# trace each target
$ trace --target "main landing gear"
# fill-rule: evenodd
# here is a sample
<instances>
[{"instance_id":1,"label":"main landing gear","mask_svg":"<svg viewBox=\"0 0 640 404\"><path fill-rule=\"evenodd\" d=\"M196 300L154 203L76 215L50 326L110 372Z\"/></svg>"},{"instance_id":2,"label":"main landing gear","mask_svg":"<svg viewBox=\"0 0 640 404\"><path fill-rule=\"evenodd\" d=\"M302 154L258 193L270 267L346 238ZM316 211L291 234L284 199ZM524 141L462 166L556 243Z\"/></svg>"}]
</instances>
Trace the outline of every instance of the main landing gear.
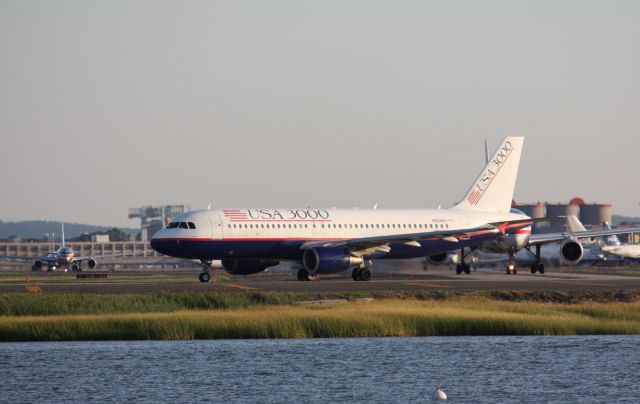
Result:
<instances>
[{"instance_id":1,"label":"main landing gear","mask_svg":"<svg viewBox=\"0 0 640 404\"><path fill-rule=\"evenodd\" d=\"M199 274L199 281L205 283L209 282L211 278L210 272L211 266L211 261L209 260L201 260L202 268L203 272Z\"/></svg>"},{"instance_id":2,"label":"main landing gear","mask_svg":"<svg viewBox=\"0 0 640 404\"><path fill-rule=\"evenodd\" d=\"M354 281L367 281L371 280L372 276L372 272L369 268L365 267L357 267L352 270L352 277Z\"/></svg>"},{"instance_id":3,"label":"main landing gear","mask_svg":"<svg viewBox=\"0 0 640 404\"><path fill-rule=\"evenodd\" d=\"M469 264L465 262L465 253L464 248L462 248L460 254L460 261L461 262L456 265L456 274L459 275L464 272L466 275L470 274L470 266Z\"/></svg>"},{"instance_id":4,"label":"main landing gear","mask_svg":"<svg viewBox=\"0 0 640 404\"><path fill-rule=\"evenodd\" d=\"M300 268L297 274L297 279L300 281L314 281L316 278L316 274L312 274L308 272L305 268Z\"/></svg>"},{"instance_id":5,"label":"main landing gear","mask_svg":"<svg viewBox=\"0 0 640 404\"><path fill-rule=\"evenodd\" d=\"M536 244L535 263L531 265L531 273L534 274L537 272L541 273L539 274L544 274L545 270L545 266L541 261L541 246L540 244Z\"/></svg>"}]
</instances>

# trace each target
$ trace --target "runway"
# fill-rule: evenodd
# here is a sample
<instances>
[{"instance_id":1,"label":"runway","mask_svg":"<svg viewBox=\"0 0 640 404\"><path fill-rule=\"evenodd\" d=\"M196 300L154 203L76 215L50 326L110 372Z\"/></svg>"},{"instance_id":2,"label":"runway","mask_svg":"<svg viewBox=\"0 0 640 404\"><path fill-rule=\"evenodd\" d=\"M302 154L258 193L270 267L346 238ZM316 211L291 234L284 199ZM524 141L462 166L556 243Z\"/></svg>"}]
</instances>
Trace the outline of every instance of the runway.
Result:
<instances>
[{"instance_id":1,"label":"runway","mask_svg":"<svg viewBox=\"0 0 640 404\"><path fill-rule=\"evenodd\" d=\"M165 292L258 291L326 293L361 292L380 292L455 291L607 291L640 290L640 276L632 276L613 273L589 273L558 271L548 271L545 275L525 273L509 275L494 271L480 271L467 275L458 275L444 268L417 274L381 274L370 282L357 282L345 277L321 277L317 281L303 282L295 280L292 274L265 274L242 277L230 277L225 274L213 277L213 281L205 284L197 281L197 273L192 270L176 271L169 273L161 273L134 271L123 273L108 273L106 279L78 279L72 274L47 273L31 274L3 274L0 278L0 292L63 293L142 293Z\"/></svg>"}]
</instances>

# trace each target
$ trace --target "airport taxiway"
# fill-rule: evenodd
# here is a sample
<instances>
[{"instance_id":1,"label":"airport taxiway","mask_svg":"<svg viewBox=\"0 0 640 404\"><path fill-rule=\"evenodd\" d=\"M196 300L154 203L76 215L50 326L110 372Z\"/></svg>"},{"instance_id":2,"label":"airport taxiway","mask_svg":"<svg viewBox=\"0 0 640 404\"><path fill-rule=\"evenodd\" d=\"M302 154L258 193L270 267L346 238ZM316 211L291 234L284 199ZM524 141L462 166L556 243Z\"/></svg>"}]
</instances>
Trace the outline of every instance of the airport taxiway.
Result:
<instances>
[{"instance_id":1,"label":"airport taxiway","mask_svg":"<svg viewBox=\"0 0 640 404\"><path fill-rule=\"evenodd\" d=\"M416 274L382 274L368 282L357 282L345 277L321 277L318 281L302 282L293 279L293 274L265 274L243 277L214 276L213 281L208 283L197 282L197 273L192 270L176 271L169 274L161 274L145 272L109 273L107 279L77 279L72 274L26 274L0 277L0 292L125 293L234 291L267 291L320 293L357 292L387 292L391 291L406 292L429 291L601 291L640 290L640 276L631 276L612 273L582 273L578 271L548 271L545 275L525 273L510 275L495 271L480 271L467 275L458 275L447 269L437 269L426 273Z\"/></svg>"}]
</instances>

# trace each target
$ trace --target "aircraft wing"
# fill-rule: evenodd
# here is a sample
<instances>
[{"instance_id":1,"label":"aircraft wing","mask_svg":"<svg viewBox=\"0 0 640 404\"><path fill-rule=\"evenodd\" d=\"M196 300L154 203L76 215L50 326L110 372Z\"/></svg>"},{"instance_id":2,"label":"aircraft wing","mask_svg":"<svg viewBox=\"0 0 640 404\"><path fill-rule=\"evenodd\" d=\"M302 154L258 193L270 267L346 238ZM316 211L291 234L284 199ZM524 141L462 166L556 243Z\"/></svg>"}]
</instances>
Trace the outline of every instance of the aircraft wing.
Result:
<instances>
[{"instance_id":1,"label":"aircraft wing","mask_svg":"<svg viewBox=\"0 0 640 404\"><path fill-rule=\"evenodd\" d=\"M90 256L74 257L74 261L85 261L90 259L94 259L96 260L110 258L121 257L131 255L129 256L133 256L135 255L127 254L113 254L109 255L104 255Z\"/></svg>"},{"instance_id":2,"label":"aircraft wing","mask_svg":"<svg viewBox=\"0 0 640 404\"><path fill-rule=\"evenodd\" d=\"M389 235L339 240L323 240L304 243L300 248L305 249L317 247L342 247L351 251L356 254L359 252L364 253L368 253L376 251L385 252L391 252L390 244L404 244L416 247L421 247L417 241L422 239L437 238L453 242L458 242L459 238L465 238L469 237L471 233L486 232L500 232L504 233L506 229L521 228L531 225L532 220L516 220L491 223L481 226L471 228L454 230L446 230Z\"/></svg>"},{"instance_id":3,"label":"aircraft wing","mask_svg":"<svg viewBox=\"0 0 640 404\"><path fill-rule=\"evenodd\" d=\"M633 228L616 229L602 230L570 232L539 234L532 234L529 243L530 245L543 244L555 242L570 238L586 238L599 237L623 234L640 232L640 227Z\"/></svg>"}]
</instances>

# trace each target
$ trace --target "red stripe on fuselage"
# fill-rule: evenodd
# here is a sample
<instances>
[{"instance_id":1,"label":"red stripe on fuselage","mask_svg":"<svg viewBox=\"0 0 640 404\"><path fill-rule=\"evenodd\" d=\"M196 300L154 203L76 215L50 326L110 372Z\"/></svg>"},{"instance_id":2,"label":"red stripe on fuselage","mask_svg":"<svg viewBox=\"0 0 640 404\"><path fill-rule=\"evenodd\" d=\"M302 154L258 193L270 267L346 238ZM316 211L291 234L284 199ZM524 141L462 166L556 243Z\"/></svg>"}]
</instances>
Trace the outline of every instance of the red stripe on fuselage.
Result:
<instances>
[{"instance_id":1,"label":"red stripe on fuselage","mask_svg":"<svg viewBox=\"0 0 640 404\"><path fill-rule=\"evenodd\" d=\"M236 222L242 221L251 222L271 222L275 223L286 222L331 222L332 220L310 219L302 220L304 219L290 220L286 219L286 220L261 219L243 219L231 218L231 221Z\"/></svg>"}]
</instances>

